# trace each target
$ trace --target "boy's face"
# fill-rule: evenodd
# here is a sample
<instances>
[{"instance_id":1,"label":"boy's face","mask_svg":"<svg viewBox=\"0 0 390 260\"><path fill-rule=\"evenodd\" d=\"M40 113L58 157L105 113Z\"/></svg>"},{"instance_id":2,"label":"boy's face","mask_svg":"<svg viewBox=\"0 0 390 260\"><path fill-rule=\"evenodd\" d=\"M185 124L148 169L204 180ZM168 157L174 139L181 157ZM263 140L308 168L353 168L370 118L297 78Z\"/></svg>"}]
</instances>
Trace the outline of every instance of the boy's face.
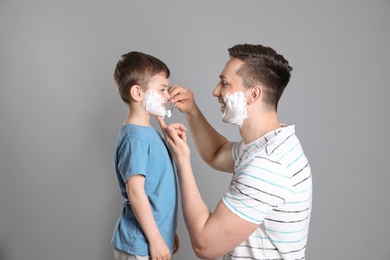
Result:
<instances>
[{"instance_id":1,"label":"boy's face","mask_svg":"<svg viewBox=\"0 0 390 260\"><path fill-rule=\"evenodd\" d=\"M168 91L169 79L166 78L165 75L159 74L152 77L148 84L147 89L145 93L143 104L146 111L153 115L162 116L166 116L167 112L166 111L166 103L170 97Z\"/></svg>"}]
</instances>

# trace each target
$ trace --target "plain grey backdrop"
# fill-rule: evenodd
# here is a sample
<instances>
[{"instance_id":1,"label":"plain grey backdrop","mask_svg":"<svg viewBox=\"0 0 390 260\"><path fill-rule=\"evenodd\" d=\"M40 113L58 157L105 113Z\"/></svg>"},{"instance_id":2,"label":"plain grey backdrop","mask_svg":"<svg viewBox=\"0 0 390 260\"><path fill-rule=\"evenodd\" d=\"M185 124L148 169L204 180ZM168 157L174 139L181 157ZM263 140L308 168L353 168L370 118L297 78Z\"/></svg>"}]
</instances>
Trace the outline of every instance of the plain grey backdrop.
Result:
<instances>
[{"instance_id":1,"label":"plain grey backdrop","mask_svg":"<svg viewBox=\"0 0 390 260\"><path fill-rule=\"evenodd\" d=\"M348 259L390 259L388 236L390 232L389 146L390 4L390 0L302 1L95 1L91 0L45 1L0 0L0 260L112 260L111 236L122 206L113 166L113 154L118 130L128 112L117 95L112 77L115 65L121 55L133 50L149 53L165 61L172 71L171 82L192 88L199 106L215 128L233 140L239 140L237 128L223 123L217 100L210 94L228 57L227 49L237 43L258 43L272 47L287 58L294 68L291 80L279 104L280 122L293 123L311 164L314 183L314 196L312 218L307 248L307 260ZM226 190L231 176L211 170L200 158L189 137L193 167L203 198L212 211ZM172 259L197 260L193 253L180 208L178 232L182 248ZM171 121L185 122L185 118L175 109Z\"/></svg>"}]
</instances>

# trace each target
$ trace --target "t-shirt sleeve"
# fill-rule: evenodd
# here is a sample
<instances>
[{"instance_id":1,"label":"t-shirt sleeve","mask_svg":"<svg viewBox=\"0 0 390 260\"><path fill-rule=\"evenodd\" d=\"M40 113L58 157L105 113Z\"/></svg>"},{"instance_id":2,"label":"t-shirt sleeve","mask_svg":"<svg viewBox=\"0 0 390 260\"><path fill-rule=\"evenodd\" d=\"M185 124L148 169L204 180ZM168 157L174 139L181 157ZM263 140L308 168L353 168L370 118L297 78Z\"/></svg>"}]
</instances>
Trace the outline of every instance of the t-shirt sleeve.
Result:
<instances>
[{"instance_id":1,"label":"t-shirt sleeve","mask_svg":"<svg viewBox=\"0 0 390 260\"><path fill-rule=\"evenodd\" d=\"M254 158L244 162L237 167L229 188L223 198L224 204L235 214L249 222L253 223L260 224L273 208L275 208L285 203L287 197L291 195L293 191L290 178L284 175L285 169L280 165L262 160L258 158Z\"/></svg>"},{"instance_id":2,"label":"t-shirt sleeve","mask_svg":"<svg viewBox=\"0 0 390 260\"><path fill-rule=\"evenodd\" d=\"M236 161L238 157L238 152L239 144L241 143L236 143L238 142L234 143L232 150L232 157L234 161Z\"/></svg>"},{"instance_id":3,"label":"t-shirt sleeve","mask_svg":"<svg viewBox=\"0 0 390 260\"><path fill-rule=\"evenodd\" d=\"M133 175L139 174L146 175L146 170L149 151L149 147L148 143L144 140L140 139L133 139L123 144L120 158L118 164L118 169L122 178L125 184L129 177Z\"/></svg>"}]
</instances>

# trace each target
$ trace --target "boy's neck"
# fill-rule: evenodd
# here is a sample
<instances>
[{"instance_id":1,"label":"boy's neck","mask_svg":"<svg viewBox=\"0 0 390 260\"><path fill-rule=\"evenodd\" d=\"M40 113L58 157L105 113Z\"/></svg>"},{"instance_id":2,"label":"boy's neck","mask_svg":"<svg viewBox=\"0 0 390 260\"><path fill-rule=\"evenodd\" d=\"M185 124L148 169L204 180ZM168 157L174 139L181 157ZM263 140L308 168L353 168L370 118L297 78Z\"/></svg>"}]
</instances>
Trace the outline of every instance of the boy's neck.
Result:
<instances>
[{"instance_id":1,"label":"boy's neck","mask_svg":"<svg viewBox=\"0 0 390 260\"><path fill-rule=\"evenodd\" d=\"M151 127L150 118L152 117L144 110L138 110L136 109L130 110L130 107L128 110L128 114L124 122L124 124L131 124L149 127Z\"/></svg>"}]
</instances>

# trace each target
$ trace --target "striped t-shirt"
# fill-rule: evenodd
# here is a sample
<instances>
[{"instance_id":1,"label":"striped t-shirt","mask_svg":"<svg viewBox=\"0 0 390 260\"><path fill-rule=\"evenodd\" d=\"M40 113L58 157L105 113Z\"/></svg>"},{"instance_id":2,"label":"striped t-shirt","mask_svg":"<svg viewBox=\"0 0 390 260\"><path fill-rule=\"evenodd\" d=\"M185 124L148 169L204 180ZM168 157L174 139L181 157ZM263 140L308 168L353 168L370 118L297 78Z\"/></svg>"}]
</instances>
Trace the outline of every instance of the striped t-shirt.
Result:
<instances>
[{"instance_id":1,"label":"striped t-shirt","mask_svg":"<svg viewBox=\"0 0 390 260\"><path fill-rule=\"evenodd\" d=\"M298 139L295 134L294 125L288 125L275 130L248 144L241 141L233 146L233 158L235 162L235 172L229 189L223 198L224 204L235 214L245 220L259 225L255 232L241 244L222 258L224 259L259 259L263 260L270 259L274 260L281 259L305 259L305 252L311 213L312 195L312 182L310 166Z\"/></svg>"}]
</instances>

